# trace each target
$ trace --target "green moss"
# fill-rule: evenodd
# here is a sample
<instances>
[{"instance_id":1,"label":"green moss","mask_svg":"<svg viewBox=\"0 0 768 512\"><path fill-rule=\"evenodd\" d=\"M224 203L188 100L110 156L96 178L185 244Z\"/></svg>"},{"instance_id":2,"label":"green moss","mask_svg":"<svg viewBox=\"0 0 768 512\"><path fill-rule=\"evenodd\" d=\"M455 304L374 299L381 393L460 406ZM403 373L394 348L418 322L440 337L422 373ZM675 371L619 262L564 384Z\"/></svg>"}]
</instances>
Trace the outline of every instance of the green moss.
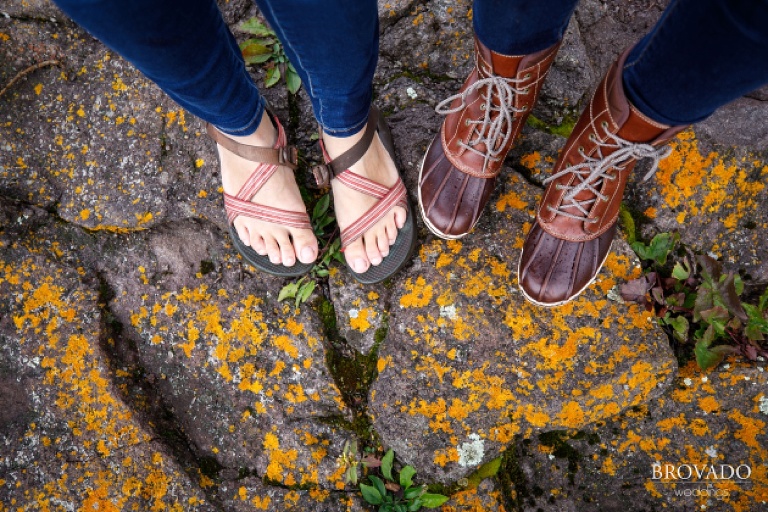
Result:
<instances>
[{"instance_id":1,"label":"green moss","mask_svg":"<svg viewBox=\"0 0 768 512\"><path fill-rule=\"evenodd\" d=\"M201 473L207 477L215 480L218 476L219 473L223 468L214 457L205 456L197 458L197 464L199 468Z\"/></svg>"},{"instance_id":2,"label":"green moss","mask_svg":"<svg viewBox=\"0 0 768 512\"><path fill-rule=\"evenodd\" d=\"M566 431L551 431L539 435L539 440L542 445L552 448L552 454L557 458L566 459L568 463L568 478L570 483L574 485L575 475L579 468L579 462L582 457L580 453L566 441L576 438Z\"/></svg>"},{"instance_id":3,"label":"green moss","mask_svg":"<svg viewBox=\"0 0 768 512\"><path fill-rule=\"evenodd\" d=\"M532 494L528 480L519 462L520 458L526 457L526 447L530 444L530 440L525 440L521 443L512 443L511 447L503 453L499 473L495 476L501 484L501 488L505 501L506 508L513 510L522 510L526 508L526 500L530 506L535 506L535 501L531 499ZM522 452L519 454L515 448L516 444Z\"/></svg>"},{"instance_id":4,"label":"green moss","mask_svg":"<svg viewBox=\"0 0 768 512\"><path fill-rule=\"evenodd\" d=\"M364 445L378 447L379 441L372 427L367 411L368 392L378 373L377 367L379 346L386 337L388 330L388 317L384 312L381 326L374 334L375 344L366 356L350 348L338 331L335 309L332 303L322 296L316 303L316 309L322 322L325 336L330 342L330 346L326 353L326 364L346 404L355 413L352 421L336 417L326 418L324 422L355 432Z\"/></svg>"},{"instance_id":5,"label":"green moss","mask_svg":"<svg viewBox=\"0 0 768 512\"><path fill-rule=\"evenodd\" d=\"M628 243L631 244L637 240L635 222L631 212L623 201L620 206L619 219L621 228L625 235Z\"/></svg>"},{"instance_id":6,"label":"green moss","mask_svg":"<svg viewBox=\"0 0 768 512\"><path fill-rule=\"evenodd\" d=\"M526 124L535 129L541 131L554 135L562 136L567 138L571 133L578 119L577 115L573 112L568 111L563 115L563 119L561 123L557 125L550 125L532 115L528 117Z\"/></svg>"}]
</instances>

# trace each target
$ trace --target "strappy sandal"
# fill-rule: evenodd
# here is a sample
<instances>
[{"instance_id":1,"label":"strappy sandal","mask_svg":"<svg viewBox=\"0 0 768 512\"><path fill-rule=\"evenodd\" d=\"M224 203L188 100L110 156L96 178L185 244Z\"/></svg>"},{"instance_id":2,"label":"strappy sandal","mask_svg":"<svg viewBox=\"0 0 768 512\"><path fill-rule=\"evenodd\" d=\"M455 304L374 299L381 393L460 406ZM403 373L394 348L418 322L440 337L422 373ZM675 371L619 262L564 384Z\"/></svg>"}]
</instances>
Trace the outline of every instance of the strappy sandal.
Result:
<instances>
[{"instance_id":1,"label":"strappy sandal","mask_svg":"<svg viewBox=\"0 0 768 512\"><path fill-rule=\"evenodd\" d=\"M224 202L230 234L236 249L245 260L259 270L280 277L290 278L304 275L313 268L314 263L303 263L297 260L293 267L272 263L266 255L260 255L240 239L234 226L235 218L241 215L259 220L301 229L313 229L307 211L301 212L290 211L254 203L249 201L272 176L279 166L286 166L295 171L297 167L297 151L295 147L286 144L286 136L283 128L275 116L269 114L278 131L277 140L273 148L253 146L239 143L227 137L218 131L210 124L206 124L207 134L220 146L242 158L259 164L235 196L224 193Z\"/></svg>"},{"instance_id":2,"label":"strappy sandal","mask_svg":"<svg viewBox=\"0 0 768 512\"><path fill-rule=\"evenodd\" d=\"M346 186L361 193L377 198L378 202L349 226L341 232L341 243L342 251L359 238L372 226L382 218L395 206L402 206L407 210L405 225L399 229L395 243L390 246L390 252L379 265L372 266L364 273L354 272L349 264L345 262L355 279L363 284L372 284L380 282L393 275L407 263L416 245L417 237L416 226L411 203L401 178L392 188L388 188L359 175L349 170L367 151L376 133L378 133L383 145L394 162L395 160L394 146L390 130L376 108L371 109L363 137L351 148L335 159L330 161L321 137L320 142L326 163L312 168L317 185L324 188L330 186L331 179L337 179Z\"/></svg>"}]
</instances>

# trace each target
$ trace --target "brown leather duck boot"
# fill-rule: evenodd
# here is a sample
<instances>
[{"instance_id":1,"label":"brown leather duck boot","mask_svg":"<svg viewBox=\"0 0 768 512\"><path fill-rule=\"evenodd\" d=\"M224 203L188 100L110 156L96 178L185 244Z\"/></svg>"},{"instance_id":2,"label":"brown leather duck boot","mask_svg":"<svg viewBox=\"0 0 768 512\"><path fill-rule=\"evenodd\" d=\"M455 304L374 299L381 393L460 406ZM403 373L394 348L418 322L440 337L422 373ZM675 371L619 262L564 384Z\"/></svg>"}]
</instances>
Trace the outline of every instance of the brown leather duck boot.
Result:
<instances>
[{"instance_id":1,"label":"brown leather duck boot","mask_svg":"<svg viewBox=\"0 0 768 512\"><path fill-rule=\"evenodd\" d=\"M631 105L625 95L621 75L628 50L613 65L599 85L589 104L580 117L564 147L550 177L543 181L547 186L539 206L536 220L525 241L518 269L519 284L526 298L537 305L554 306L563 304L575 298L592 282L605 261L616 231L620 205L628 177L638 159L649 157L655 159L646 180L655 172L659 161L669 155L671 149L663 146L685 127L681 126L669 127L650 120Z\"/></svg>"},{"instance_id":2,"label":"brown leather duck boot","mask_svg":"<svg viewBox=\"0 0 768 512\"><path fill-rule=\"evenodd\" d=\"M476 224L492 192L505 158L535 102L545 77L555 57L559 44L534 54L519 56L507 56L490 51L475 37L476 65L459 92L440 103L435 110L442 114L447 114L439 132L428 149L420 168L418 200L425 223L433 233L443 238L455 239L466 235Z\"/></svg>"}]
</instances>

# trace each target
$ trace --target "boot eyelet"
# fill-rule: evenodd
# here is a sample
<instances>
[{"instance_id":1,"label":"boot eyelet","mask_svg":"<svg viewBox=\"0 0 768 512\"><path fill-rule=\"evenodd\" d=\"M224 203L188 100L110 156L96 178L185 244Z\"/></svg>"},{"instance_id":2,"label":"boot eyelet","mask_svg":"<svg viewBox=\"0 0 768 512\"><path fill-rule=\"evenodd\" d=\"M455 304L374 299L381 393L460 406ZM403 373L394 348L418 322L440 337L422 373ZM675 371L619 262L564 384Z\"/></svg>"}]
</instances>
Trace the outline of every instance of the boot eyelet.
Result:
<instances>
[{"instance_id":1,"label":"boot eyelet","mask_svg":"<svg viewBox=\"0 0 768 512\"><path fill-rule=\"evenodd\" d=\"M590 133L588 137L589 140L593 142L596 142L596 137L594 133Z\"/></svg>"},{"instance_id":2,"label":"boot eyelet","mask_svg":"<svg viewBox=\"0 0 768 512\"><path fill-rule=\"evenodd\" d=\"M470 121L471 120L467 119L466 118L464 123L465 127L469 127L470 125Z\"/></svg>"},{"instance_id":3,"label":"boot eyelet","mask_svg":"<svg viewBox=\"0 0 768 512\"><path fill-rule=\"evenodd\" d=\"M601 122L601 126L607 133L609 126L609 125L607 121L603 121Z\"/></svg>"},{"instance_id":4,"label":"boot eyelet","mask_svg":"<svg viewBox=\"0 0 768 512\"><path fill-rule=\"evenodd\" d=\"M531 77L531 73L526 73L523 78L526 79L532 78Z\"/></svg>"},{"instance_id":5,"label":"boot eyelet","mask_svg":"<svg viewBox=\"0 0 768 512\"><path fill-rule=\"evenodd\" d=\"M523 91L522 90L523 94L528 94L530 89L530 87L526 87Z\"/></svg>"},{"instance_id":6,"label":"boot eyelet","mask_svg":"<svg viewBox=\"0 0 768 512\"><path fill-rule=\"evenodd\" d=\"M523 105L522 110L523 111L527 111L528 109L528 105Z\"/></svg>"},{"instance_id":7,"label":"boot eyelet","mask_svg":"<svg viewBox=\"0 0 768 512\"><path fill-rule=\"evenodd\" d=\"M480 110L483 111L487 110L486 109L486 104L481 104L480 106Z\"/></svg>"}]
</instances>

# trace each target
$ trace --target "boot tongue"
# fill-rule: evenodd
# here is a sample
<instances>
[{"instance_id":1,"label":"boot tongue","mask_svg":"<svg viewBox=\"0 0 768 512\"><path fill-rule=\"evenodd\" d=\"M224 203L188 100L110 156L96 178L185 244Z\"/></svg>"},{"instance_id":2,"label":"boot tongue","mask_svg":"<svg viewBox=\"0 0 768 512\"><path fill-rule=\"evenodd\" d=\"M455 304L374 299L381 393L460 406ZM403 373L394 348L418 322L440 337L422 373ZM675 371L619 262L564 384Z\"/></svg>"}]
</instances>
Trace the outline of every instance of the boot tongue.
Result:
<instances>
[{"instance_id":1,"label":"boot tongue","mask_svg":"<svg viewBox=\"0 0 768 512\"><path fill-rule=\"evenodd\" d=\"M506 56L492 51L476 39L476 53L479 63L480 78L487 78L494 75L510 78L516 77L520 63L525 56Z\"/></svg>"}]
</instances>

